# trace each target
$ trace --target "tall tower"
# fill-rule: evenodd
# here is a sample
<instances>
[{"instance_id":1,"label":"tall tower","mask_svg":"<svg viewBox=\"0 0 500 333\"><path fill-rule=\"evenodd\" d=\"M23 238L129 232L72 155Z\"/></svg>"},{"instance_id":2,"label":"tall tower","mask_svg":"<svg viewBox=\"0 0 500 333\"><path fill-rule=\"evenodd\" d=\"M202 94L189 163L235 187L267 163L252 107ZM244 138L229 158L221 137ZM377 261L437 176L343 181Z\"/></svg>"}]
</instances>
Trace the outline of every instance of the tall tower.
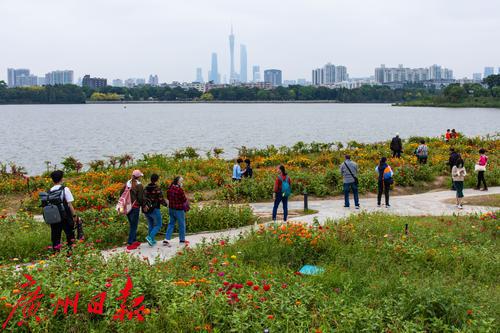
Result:
<instances>
[{"instance_id":1,"label":"tall tower","mask_svg":"<svg viewBox=\"0 0 500 333\"><path fill-rule=\"evenodd\" d=\"M218 84L220 83L220 76L218 72L218 68L217 53L212 53L211 58L211 69L209 72L209 81L213 81L213 83Z\"/></svg>"},{"instance_id":2,"label":"tall tower","mask_svg":"<svg viewBox=\"0 0 500 333\"><path fill-rule=\"evenodd\" d=\"M231 24L231 32L229 36L230 52L230 73L229 77L230 79L230 83L231 83L235 80L236 76L235 74L234 57L234 45L235 37L233 33L233 27Z\"/></svg>"},{"instance_id":3,"label":"tall tower","mask_svg":"<svg viewBox=\"0 0 500 333\"><path fill-rule=\"evenodd\" d=\"M240 45L240 82L245 83L248 81L247 78L247 53L246 46L244 45Z\"/></svg>"}]
</instances>

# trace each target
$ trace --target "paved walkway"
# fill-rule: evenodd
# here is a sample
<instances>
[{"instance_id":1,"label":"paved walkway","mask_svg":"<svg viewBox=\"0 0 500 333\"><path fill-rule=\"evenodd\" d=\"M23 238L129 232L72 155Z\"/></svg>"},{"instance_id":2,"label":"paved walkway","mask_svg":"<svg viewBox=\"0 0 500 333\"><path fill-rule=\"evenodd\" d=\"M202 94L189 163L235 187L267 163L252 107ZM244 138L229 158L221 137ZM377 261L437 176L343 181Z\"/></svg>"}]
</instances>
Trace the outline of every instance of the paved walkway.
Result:
<instances>
[{"instance_id":1,"label":"paved walkway","mask_svg":"<svg viewBox=\"0 0 500 333\"><path fill-rule=\"evenodd\" d=\"M343 208L344 200L318 200L309 202L309 208L319 212L316 214L297 217L289 220L311 223L315 217L322 223L328 218L337 219L362 212L382 212L390 214L405 216L414 216L431 215L436 216L458 214L481 213L497 209L489 207L473 206L465 206L463 210L458 210L453 204L445 203L446 200L455 198L455 191L440 191L411 195L391 197L391 208L376 207L376 198L361 199L361 210L356 210L351 202L351 208ZM158 258L158 260L166 260L172 258L181 248L176 237L171 240L172 247L164 247L160 241L152 248L146 243L142 243L138 249L129 251L124 247L103 251L105 257L118 253L126 252L144 259L152 263ZM210 232L188 235L187 239L192 247L197 245L206 240L225 238L235 239L253 228L254 225L240 228L216 232ZM500 187L492 187L488 192L476 191L468 189L464 191L465 197L500 193ZM271 212L273 203L256 203L250 205L256 213ZM302 209L304 203L300 201L291 201L288 209Z\"/></svg>"}]
</instances>

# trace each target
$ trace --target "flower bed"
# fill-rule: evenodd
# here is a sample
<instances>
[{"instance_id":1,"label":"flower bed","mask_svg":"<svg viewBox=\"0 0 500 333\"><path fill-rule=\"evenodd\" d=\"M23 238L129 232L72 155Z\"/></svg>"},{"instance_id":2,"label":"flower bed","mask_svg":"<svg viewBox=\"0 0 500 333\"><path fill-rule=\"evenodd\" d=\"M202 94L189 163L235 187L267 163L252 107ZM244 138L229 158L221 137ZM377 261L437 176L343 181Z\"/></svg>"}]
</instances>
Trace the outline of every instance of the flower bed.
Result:
<instances>
[{"instance_id":1,"label":"flower bed","mask_svg":"<svg viewBox=\"0 0 500 333\"><path fill-rule=\"evenodd\" d=\"M31 331L106 332L110 331L225 332L261 332L268 328L272 332L394 332L418 331L437 332L494 332L499 325L498 290L499 265L498 242L499 225L495 215L454 217L403 217L363 214L335 223L327 223L324 227L295 224L260 229L234 244L222 239L195 249L186 249L170 261L150 266L143 260L124 255L113 257L107 262L91 247L77 246L71 259L62 255L15 272L4 267L0 272L0 317L5 320L24 291L22 284L27 281L21 274L31 274L45 295L36 315L24 319L19 308L7 327L14 330L20 322L22 329ZM136 308L144 320L135 315L119 321L119 299L128 277L134 282L129 297L141 300ZM50 306L59 298L72 297L78 292L80 299L75 314L71 305L67 314ZM102 314L89 313L88 302L99 292L107 292ZM304 263L321 266L325 272L316 276L305 276L297 272ZM409 233L405 233L405 224L409 225Z\"/></svg>"}]
</instances>

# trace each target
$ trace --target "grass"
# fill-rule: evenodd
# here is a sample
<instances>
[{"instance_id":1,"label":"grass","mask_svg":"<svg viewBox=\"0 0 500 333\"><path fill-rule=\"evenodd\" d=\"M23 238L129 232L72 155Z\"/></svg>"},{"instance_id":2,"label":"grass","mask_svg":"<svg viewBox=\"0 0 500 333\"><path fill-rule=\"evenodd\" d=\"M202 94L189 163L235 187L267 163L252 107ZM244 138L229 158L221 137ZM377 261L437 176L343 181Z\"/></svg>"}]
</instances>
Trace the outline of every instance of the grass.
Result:
<instances>
[{"instance_id":1,"label":"grass","mask_svg":"<svg viewBox=\"0 0 500 333\"><path fill-rule=\"evenodd\" d=\"M477 196L464 197L463 202L466 205L477 206L496 207L500 207L500 194L492 194L491 195ZM455 204L457 200L453 199L447 200L448 203L452 203Z\"/></svg>"},{"instance_id":2,"label":"grass","mask_svg":"<svg viewBox=\"0 0 500 333\"><path fill-rule=\"evenodd\" d=\"M500 226L495 215L439 217L401 217L378 214L361 214L338 222L329 221L325 226L307 226L295 224L262 228L237 241L217 240L195 249L187 249L170 261L149 266L145 261L122 254L105 261L89 247L76 247L71 261L62 255L42 264L23 267L20 272L13 273L7 269L0 270L0 315L6 318L8 311L1 304L14 304L18 297L14 291L23 279L21 273L31 273L47 294L54 293L54 298L81 293L77 315L52 315L51 298L41 299L40 322L28 318L30 331L104 332L151 331L186 332L261 332L268 328L272 332L497 332L500 322L500 254L498 240ZM120 303L115 300L125 283L127 275L133 279L132 297L144 296L145 319L142 323L135 320L119 322L111 319ZM101 291L108 291L103 316L87 314L87 301ZM318 276L304 276L296 273L303 264L314 264L326 270ZM8 328L13 328L20 317L19 310ZM409 225L409 233L405 234L405 224Z\"/></svg>"}]
</instances>

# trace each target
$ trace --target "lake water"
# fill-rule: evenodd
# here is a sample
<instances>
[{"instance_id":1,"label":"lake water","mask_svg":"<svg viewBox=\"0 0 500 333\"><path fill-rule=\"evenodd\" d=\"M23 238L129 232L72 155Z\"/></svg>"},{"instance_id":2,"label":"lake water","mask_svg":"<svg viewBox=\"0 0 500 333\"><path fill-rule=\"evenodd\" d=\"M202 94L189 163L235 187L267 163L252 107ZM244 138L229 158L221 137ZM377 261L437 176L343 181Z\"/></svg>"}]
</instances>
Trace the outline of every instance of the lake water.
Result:
<instances>
[{"instance_id":1,"label":"lake water","mask_svg":"<svg viewBox=\"0 0 500 333\"><path fill-rule=\"evenodd\" d=\"M11 161L23 166L33 175L44 171L46 160L59 164L63 157L72 155L84 162L125 153L140 157L142 153L169 153L187 146L198 148L202 153L214 147L225 148L227 158L235 156L237 147L244 145L248 147L263 147L270 144L279 145L291 145L298 141L345 142L352 140L363 142L372 142L389 139L398 131L403 138L416 135L435 136L442 135L447 128L454 128L467 135L483 135L500 131L500 109L467 109L395 107L384 104L129 104L125 105L113 104L91 104L83 105L0 105L0 117L2 125L0 151L0 161L5 163Z\"/></svg>"}]
</instances>

